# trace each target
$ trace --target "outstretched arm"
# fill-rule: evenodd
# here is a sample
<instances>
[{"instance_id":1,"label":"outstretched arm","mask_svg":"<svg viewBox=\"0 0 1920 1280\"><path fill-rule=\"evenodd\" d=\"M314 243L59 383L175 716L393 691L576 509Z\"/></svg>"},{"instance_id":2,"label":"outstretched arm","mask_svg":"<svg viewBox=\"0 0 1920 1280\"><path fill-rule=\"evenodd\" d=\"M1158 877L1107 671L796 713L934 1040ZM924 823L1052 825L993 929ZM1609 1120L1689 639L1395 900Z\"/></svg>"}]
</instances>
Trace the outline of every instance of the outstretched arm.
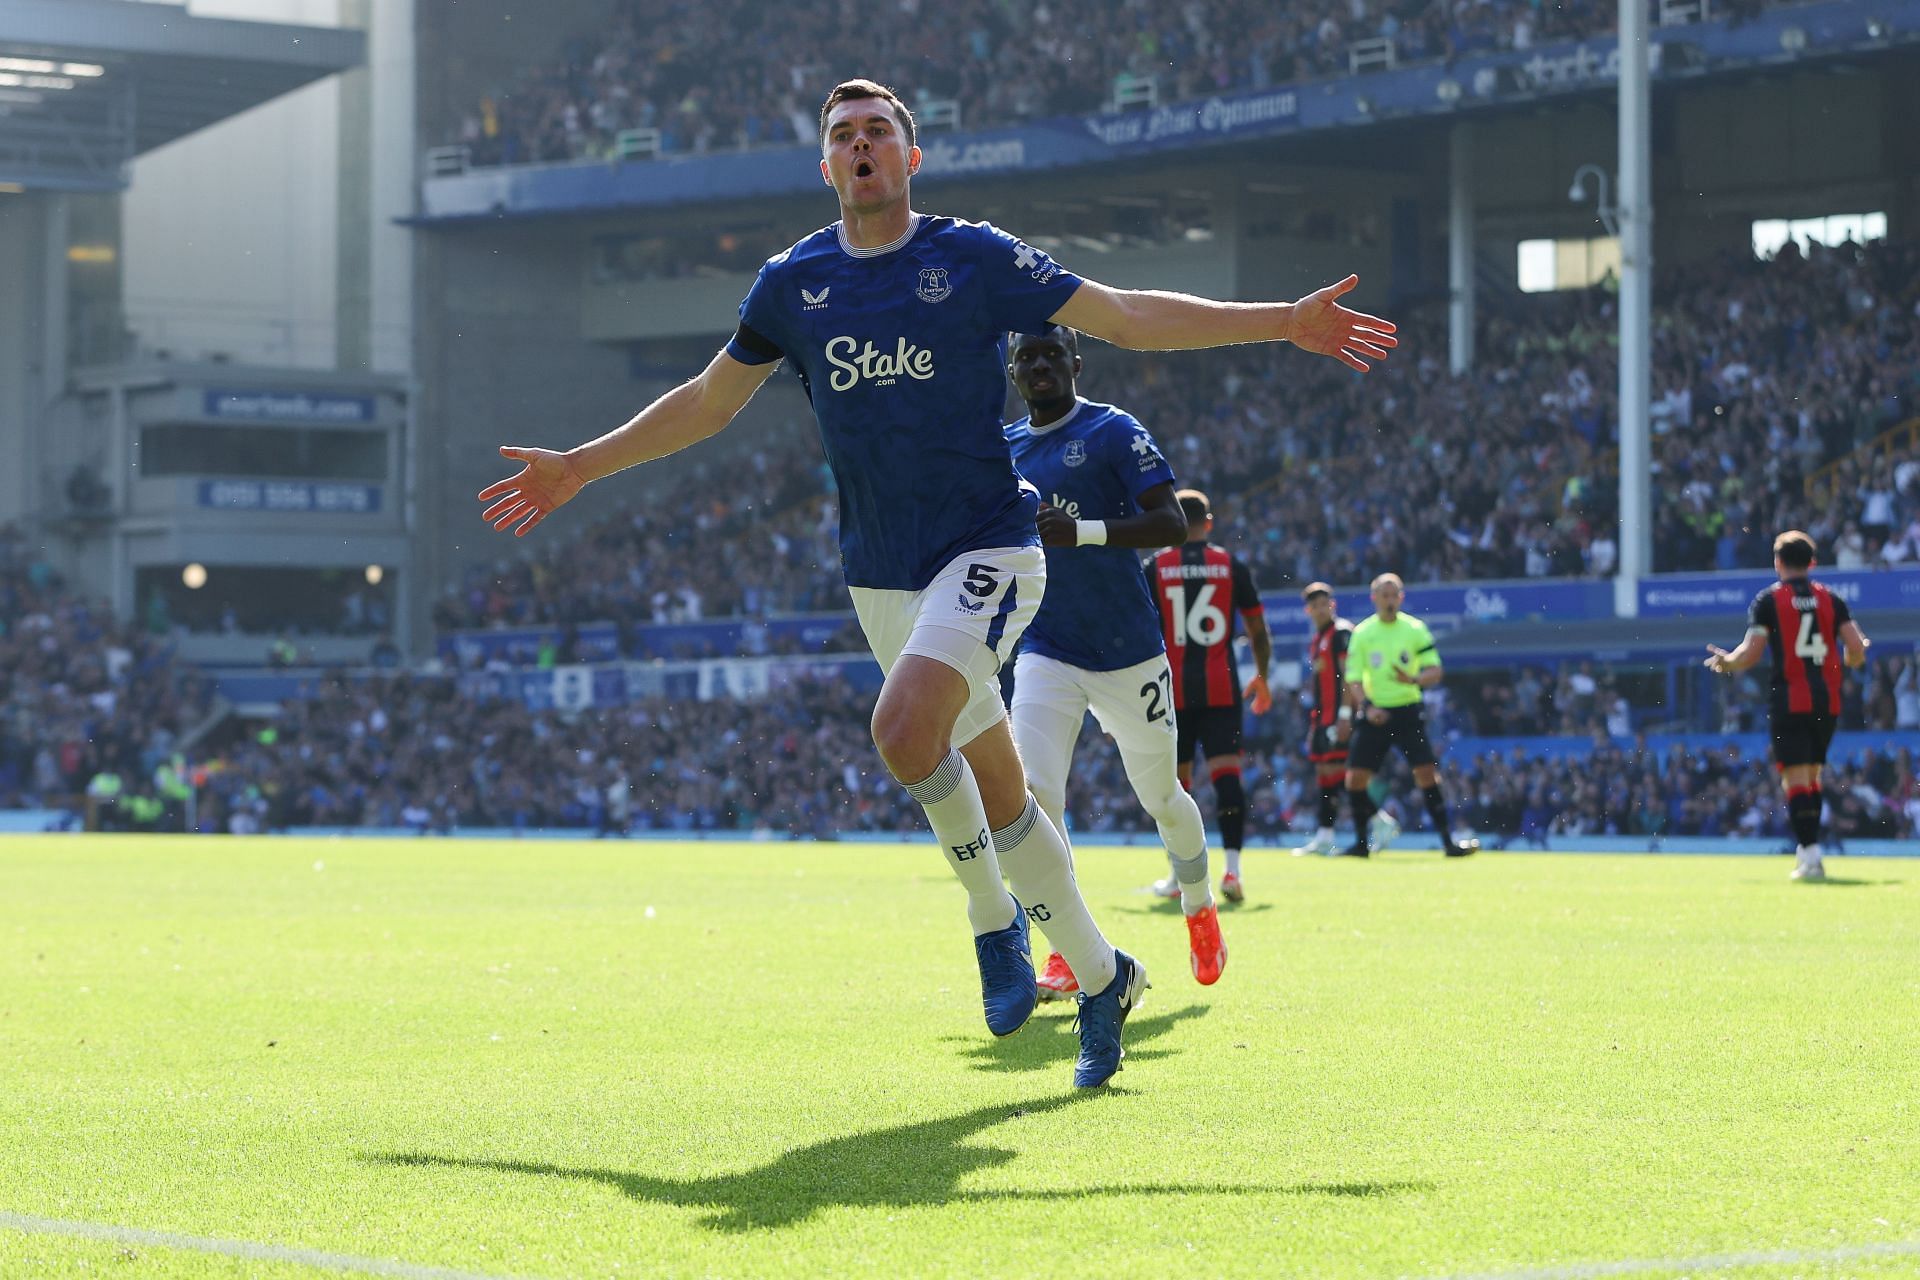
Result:
<instances>
[{"instance_id":1,"label":"outstretched arm","mask_svg":"<svg viewBox=\"0 0 1920 1280\"><path fill-rule=\"evenodd\" d=\"M1755 666L1766 651L1769 633L1763 628L1754 627L1750 629L1737 647L1730 652L1713 645L1708 646L1709 655L1703 665L1715 674L1732 675Z\"/></svg>"},{"instance_id":2,"label":"outstretched arm","mask_svg":"<svg viewBox=\"0 0 1920 1280\"><path fill-rule=\"evenodd\" d=\"M525 536L556 508L570 500L588 483L629 467L671 454L718 433L739 412L777 366L777 362L748 366L723 351L696 377L664 394L626 423L607 434L565 452L533 447L500 446L501 456L524 464L518 474L485 487L477 496L486 506L482 517L499 530L512 529L516 536Z\"/></svg>"},{"instance_id":3,"label":"outstretched arm","mask_svg":"<svg viewBox=\"0 0 1920 1280\"><path fill-rule=\"evenodd\" d=\"M1304 350L1336 358L1358 371L1367 372L1370 360L1385 359L1397 342L1393 323L1343 307L1337 300L1357 285L1358 276L1350 276L1292 303L1229 303L1169 292L1117 290L1090 280L1083 282L1052 320L1132 350L1180 350L1269 341L1290 341Z\"/></svg>"},{"instance_id":4,"label":"outstretched arm","mask_svg":"<svg viewBox=\"0 0 1920 1280\"><path fill-rule=\"evenodd\" d=\"M1871 643L1864 635L1856 621L1850 619L1839 628L1838 634L1844 648L1844 660L1847 667L1857 669L1865 665L1867 658L1867 650Z\"/></svg>"}]
</instances>

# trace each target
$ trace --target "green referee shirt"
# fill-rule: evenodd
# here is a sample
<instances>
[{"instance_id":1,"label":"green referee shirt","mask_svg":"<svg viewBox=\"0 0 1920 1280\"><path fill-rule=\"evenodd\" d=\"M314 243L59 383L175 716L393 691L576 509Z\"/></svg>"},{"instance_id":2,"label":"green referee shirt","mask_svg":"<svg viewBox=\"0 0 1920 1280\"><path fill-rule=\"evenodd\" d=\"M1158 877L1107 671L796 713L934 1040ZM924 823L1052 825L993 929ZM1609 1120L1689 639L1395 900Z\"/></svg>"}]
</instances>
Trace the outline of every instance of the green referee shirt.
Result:
<instances>
[{"instance_id":1,"label":"green referee shirt","mask_svg":"<svg viewBox=\"0 0 1920 1280\"><path fill-rule=\"evenodd\" d=\"M1391 624L1374 615L1356 625L1349 640L1345 679L1359 682L1368 702L1386 709L1410 705L1422 700L1423 691L1418 685L1401 683L1392 677L1396 669L1411 675L1440 664L1430 630L1418 619L1402 611Z\"/></svg>"}]
</instances>

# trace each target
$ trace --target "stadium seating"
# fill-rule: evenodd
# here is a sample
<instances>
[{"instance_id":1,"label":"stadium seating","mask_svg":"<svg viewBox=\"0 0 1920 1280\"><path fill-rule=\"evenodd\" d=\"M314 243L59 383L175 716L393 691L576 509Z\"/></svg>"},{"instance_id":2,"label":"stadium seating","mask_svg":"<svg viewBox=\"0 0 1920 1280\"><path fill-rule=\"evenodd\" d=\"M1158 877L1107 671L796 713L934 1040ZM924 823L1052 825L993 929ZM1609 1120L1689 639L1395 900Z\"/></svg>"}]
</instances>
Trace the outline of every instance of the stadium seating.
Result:
<instances>
[{"instance_id":1,"label":"stadium seating","mask_svg":"<svg viewBox=\"0 0 1920 1280\"><path fill-rule=\"evenodd\" d=\"M817 105L833 82L861 74L886 80L934 117L976 128L1131 104L1162 104L1385 67L1606 34L1613 28L1616 6L1584 0L1546 6L1503 0L1466 4L1437 0L1301 0L1280 6L1252 0L1199 0L1177 5L1130 0L1014 10L998 0L900 4L907 21L848 24L832 0L799 0L773 7L752 0L626 0L608 24L506 82L464 115L455 143L474 165L542 163L630 154L634 137L646 136L645 152L707 151L814 140Z\"/></svg>"},{"instance_id":2,"label":"stadium seating","mask_svg":"<svg viewBox=\"0 0 1920 1280\"><path fill-rule=\"evenodd\" d=\"M918 829L921 815L874 757L867 735L872 702L830 677L805 679L755 701L654 699L573 716L465 693L459 678L397 674L332 676L308 699L288 703L272 733L231 744L211 759L200 811L203 829L244 831L295 826L568 828L702 832L766 830L815 837ZM1479 831L1528 838L1616 829L1628 834L1779 834L1784 828L1777 783L1762 754L1682 749L1663 755L1613 743L1581 753L1535 749L1481 755L1465 737L1446 752L1445 767L1468 820ZM1255 837L1284 841L1288 824L1312 812L1312 773L1300 753L1306 712L1285 698L1268 717L1250 721L1247 777ZM1920 797L1909 752L1844 766L1843 834L1909 836L1920 821ZM1068 795L1078 831L1152 836L1109 743L1093 730L1082 738ZM1865 706L1902 704L1920 716L1914 662L1894 659L1877 676ZM1422 811L1406 773L1396 765L1383 775L1410 830ZM1546 673L1571 690L1571 672Z\"/></svg>"},{"instance_id":3,"label":"stadium seating","mask_svg":"<svg viewBox=\"0 0 1920 1280\"><path fill-rule=\"evenodd\" d=\"M1428 306L1404 316L1402 353L1363 380L1279 348L1140 356L1090 344L1081 393L1128 407L1155 433L1182 481L1206 487L1215 499L1220 541L1249 561L1264 590L1315 579L1352 584L1391 568L1412 582L1610 574L1615 564L1613 295L1600 290L1528 298L1483 318L1480 367L1463 378L1446 373L1444 315ZM1877 243L1866 248L1786 250L1770 263L1728 256L1663 281L1655 375L1656 569L1667 571L1766 566L1777 529L1804 526L1840 567L1920 562L1920 439L1902 424L1920 413L1920 245ZM745 490L728 503L697 492L654 495L641 515L573 531L549 522L537 558L476 567L436 612L442 630L602 619L627 622L843 608L830 483L811 441L739 468Z\"/></svg>"},{"instance_id":4,"label":"stadium seating","mask_svg":"<svg viewBox=\"0 0 1920 1280\"><path fill-rule=\"evenodd\" d=\"M155 774L206 715L213 699L212 682L191 669L175 665L165 639L116 622L105 602L84 600L66 591L59 576L34 554L17 529L0 529L0 808L80 807L90 781L103 772L119 776L126 797L153 797Z\"/></svg>"}]
</instances>

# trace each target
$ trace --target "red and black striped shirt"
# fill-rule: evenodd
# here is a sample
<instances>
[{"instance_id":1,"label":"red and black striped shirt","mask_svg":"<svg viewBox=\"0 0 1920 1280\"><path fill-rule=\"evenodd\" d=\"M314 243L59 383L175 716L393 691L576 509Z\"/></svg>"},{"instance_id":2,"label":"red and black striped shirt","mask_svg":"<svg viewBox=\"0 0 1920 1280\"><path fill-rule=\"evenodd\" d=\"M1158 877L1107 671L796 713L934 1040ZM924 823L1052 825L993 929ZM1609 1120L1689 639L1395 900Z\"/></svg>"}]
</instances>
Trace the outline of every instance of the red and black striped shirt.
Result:
<instances>
[{"instance_id":1,"label":"red and black striped shirt","mask_svg":"<svg viewBox=\"0 0 1920 1280\"><path fill-rule=\"evenodd\" d=\"M1263 615L1263 608L1249 569L1225 551L1204 542L1190 542L1153 556L1150 572L1163 626L1163 636L1172 672L1175 709L1180 710L1239 706L1242 697L1238 670L1231 654L1237 616Z\"/></svg>"},{"instance_id":2,"label":"red and black striped shirt","mask_svg":"<svg viewBox=\"0 0 1920 1280\"><path fill-rule=\"evenodd\" d=\"M1343 705L1346 683L1344 673L1347 651L1354 624L1336 616L1327 627L1318 631L1310 642L1308 650L1308 668L1312 676L1315 699L1311 723L1316 727L1333 727L1337 722L1339 708Z\"/></svg>"},{"instance_id":3,"label":"red and black striped shirt","mask_svg":"<svg viewBox=\"0 0 1920 1280\"><path fill-rule=\"evenodd\" d=\"M1852 619L1847 603L1824 585L1803 577L1781 581L1759 592L1749 610L1750 627L1766 631L1772 663L1772 709L1774 713L1838 716L1840 710L1843 655L1838 630Z\"/></svg>"}]
</instances>

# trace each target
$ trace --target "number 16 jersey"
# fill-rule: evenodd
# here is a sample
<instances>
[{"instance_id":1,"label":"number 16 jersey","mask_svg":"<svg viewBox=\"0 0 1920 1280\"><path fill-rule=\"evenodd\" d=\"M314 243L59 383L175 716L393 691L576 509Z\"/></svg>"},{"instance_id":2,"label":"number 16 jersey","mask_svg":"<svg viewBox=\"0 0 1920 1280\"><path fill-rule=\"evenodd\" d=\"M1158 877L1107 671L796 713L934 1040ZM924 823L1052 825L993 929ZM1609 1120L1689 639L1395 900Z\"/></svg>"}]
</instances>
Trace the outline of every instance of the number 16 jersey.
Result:
<instances>
[{"instance_id":1,"label":"number 16 jersey","mask_svg":"<svg viewBox=\"0 0 1920 1280\"><path fill-rule=\"evenodd\" d=\"M1232 653L1236 616L1263 615L1263 607L1249 569L1229 553L1206 542L1195 541L1158 553L1151 561L1150 571L1173 679L1174 703L1178 711L1238 706L1242 697L1239 675Z\"/></svg>"}]
</instances>

